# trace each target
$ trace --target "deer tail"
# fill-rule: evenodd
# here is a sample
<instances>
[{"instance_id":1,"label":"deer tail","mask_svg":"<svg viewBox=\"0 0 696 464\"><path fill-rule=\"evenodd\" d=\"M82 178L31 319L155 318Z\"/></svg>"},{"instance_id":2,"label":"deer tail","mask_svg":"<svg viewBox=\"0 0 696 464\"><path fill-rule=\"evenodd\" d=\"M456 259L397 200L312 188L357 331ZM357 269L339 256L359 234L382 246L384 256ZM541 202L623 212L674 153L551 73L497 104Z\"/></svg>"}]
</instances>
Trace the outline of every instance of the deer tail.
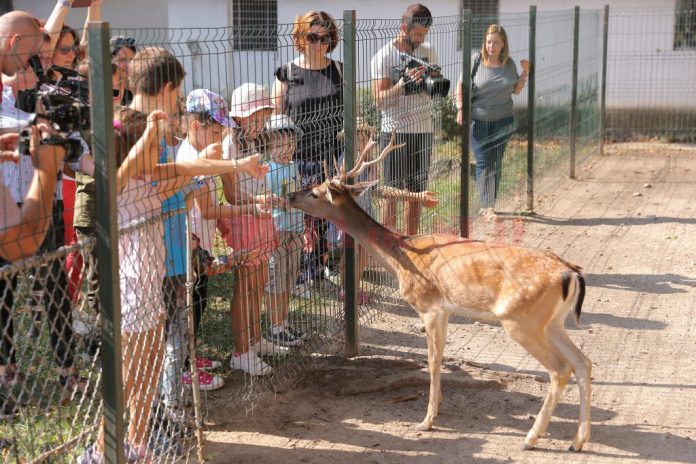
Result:
<instances>
[{"instance_id":1,"label":"deer tail","mask_svg":"<svg viewBox=\"0 0 696 464\"><path fill-rule=\"evenodd\" d=\"M579 322L586 291L586 283L580 268L578 266L574 266L569 270L565 271L562 278L563 296L564 301L568 297L571 281L575 278L578 289L575 302L573 309L574 315L574 319L576 326L580 326Z\"/></svg>"}]
</instances>

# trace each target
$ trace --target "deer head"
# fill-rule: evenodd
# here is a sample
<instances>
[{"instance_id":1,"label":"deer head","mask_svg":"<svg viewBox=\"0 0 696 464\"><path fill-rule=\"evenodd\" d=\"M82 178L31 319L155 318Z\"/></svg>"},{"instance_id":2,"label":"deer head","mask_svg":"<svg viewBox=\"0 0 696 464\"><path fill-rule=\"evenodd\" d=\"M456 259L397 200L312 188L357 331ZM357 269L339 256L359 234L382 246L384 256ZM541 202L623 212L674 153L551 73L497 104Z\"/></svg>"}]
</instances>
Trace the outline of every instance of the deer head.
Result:
<instances>
[{"instance_id":1,"label":"deer head","mask_svg":"<svg viewBox=\"0 0 696 464\"><path fill-rule=\"evenodd\" d=\"M331 178L327 178L323 183L289 195L289 203L291 207L299 209L309 214L336 222L343 222L347 207L356 206L353 197L357 197L376 182L360 182L348 185L347 180L351 178L357 178L365 169L382 161L393 151L402 148L406 144L395 144L396 134L394 130L389 144L383 149L379 157L371 161L366 161L369 154L376 143L371 140L359 156L354 167L346 173L345 164L340 166L337 175ZM326 166L324 172L329 172Z\"/></svg>"}]
</instances>

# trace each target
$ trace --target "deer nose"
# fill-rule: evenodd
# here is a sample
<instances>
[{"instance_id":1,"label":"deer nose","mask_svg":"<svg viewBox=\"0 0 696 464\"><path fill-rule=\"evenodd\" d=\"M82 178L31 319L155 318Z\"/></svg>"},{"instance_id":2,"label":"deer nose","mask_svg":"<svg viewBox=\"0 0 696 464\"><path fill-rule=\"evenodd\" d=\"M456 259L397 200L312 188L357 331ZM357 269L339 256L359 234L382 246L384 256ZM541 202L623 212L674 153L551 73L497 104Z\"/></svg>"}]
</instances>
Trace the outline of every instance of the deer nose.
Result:
<instances>
[{"instance_id":1,"label":"deer nose","mask_svg":"<svg viewBox=\"0 0 696 464\"><path fill-rule=\"evenodd\" d=\"M292 192L288 194L288 201L291 205L294 201L296 196L296 192Z\"/></svg>"}]
</instances>

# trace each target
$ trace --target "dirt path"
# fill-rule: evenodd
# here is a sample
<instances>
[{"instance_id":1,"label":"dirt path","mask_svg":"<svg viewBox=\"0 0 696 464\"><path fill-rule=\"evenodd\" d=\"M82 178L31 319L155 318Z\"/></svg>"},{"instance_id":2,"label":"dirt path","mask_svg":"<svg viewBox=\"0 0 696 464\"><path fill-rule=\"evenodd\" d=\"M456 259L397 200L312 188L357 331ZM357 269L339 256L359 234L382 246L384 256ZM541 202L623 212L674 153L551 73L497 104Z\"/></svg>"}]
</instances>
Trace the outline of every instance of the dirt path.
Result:
<instances>
[{"instance_id":1,"label":"dirt path","mask_svg":"<svg viewBox=\"0 0 696 464\"><path fill-rule=\"evenodd\" d=\"M522 243L553 250L568 260L584 266L589 287L581 321L590 328L568 330L572 338L593 361L592 438L583 454L565 452L576 429L578 410L578 386L571 381L537 451L521 451L522 441L546 395L548 376L541 366L505 335L501 328L458 319L451 320L443 373L443 405L432 432L416 432L413 427L425 416L427 385L425 343L414 311L395 302L388 304L372 326L361 331L361 358L350 360L328 359L318 364L316 372L294 388L277 395L277 401L256 411L248 420L236 419L207 433L207 455L216 463L457 463L480 462L696 462L696 212L696 148L625 144L609 146L610 157L596 158L579 173L579 180L560 182L555 190L538 188L538 216L525 220Z\"/></svg>"}]
</instances>

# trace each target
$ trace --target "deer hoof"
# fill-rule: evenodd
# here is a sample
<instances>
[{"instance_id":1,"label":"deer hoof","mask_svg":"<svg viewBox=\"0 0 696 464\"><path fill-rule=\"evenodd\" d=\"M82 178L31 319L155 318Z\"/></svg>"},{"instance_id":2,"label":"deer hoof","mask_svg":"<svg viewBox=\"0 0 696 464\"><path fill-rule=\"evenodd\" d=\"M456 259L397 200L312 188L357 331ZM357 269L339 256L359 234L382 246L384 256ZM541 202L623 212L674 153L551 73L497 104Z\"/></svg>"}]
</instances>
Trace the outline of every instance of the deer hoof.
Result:
<instances>
[{"instance_id":1,"label":"deer hoof","mask_svg":"<svg viewBox=\"0 0 696 464\"><path fill-rule=\"evenodd\" d=\"M584 442L582 442L574 443L576 442L572 443L568 449L570 451L576 452L580 452L581 451L584 444Z\"/></svg>"},{"instance_id":2,"label":"deer hoof","mask_svg":"<svg viewBox=\"0 0 696 464\"><path fill-rule=\"evenodd\" d=\"M524 441L523 449L526 450L530 450L535 448L537 442L539 437L538 436L533 430L530 430L527 435Z\"/></svg>"},{"instance_id":3,"label":"deer hoof","mask_svg":"<svg viewBox=\"0 0 696 464\"><path fill-rule=\"evenodd\" d=\"M585 429L584 431L582 426L574 438L570 447L569 448L570 451L580 452L585 444L589 441L589 430Z\"/></svg>"},{"instance_id":4,"label":"deer hoof","mask_svg":"<svg viewBox=\"0 0 696 464\"><path fill-rule=\"evenodd\" d=\"M419 424L414 428L418 431L426 431L430 430L432 425L432 421L425 420Z\"/></svg>"}]
</instances>

